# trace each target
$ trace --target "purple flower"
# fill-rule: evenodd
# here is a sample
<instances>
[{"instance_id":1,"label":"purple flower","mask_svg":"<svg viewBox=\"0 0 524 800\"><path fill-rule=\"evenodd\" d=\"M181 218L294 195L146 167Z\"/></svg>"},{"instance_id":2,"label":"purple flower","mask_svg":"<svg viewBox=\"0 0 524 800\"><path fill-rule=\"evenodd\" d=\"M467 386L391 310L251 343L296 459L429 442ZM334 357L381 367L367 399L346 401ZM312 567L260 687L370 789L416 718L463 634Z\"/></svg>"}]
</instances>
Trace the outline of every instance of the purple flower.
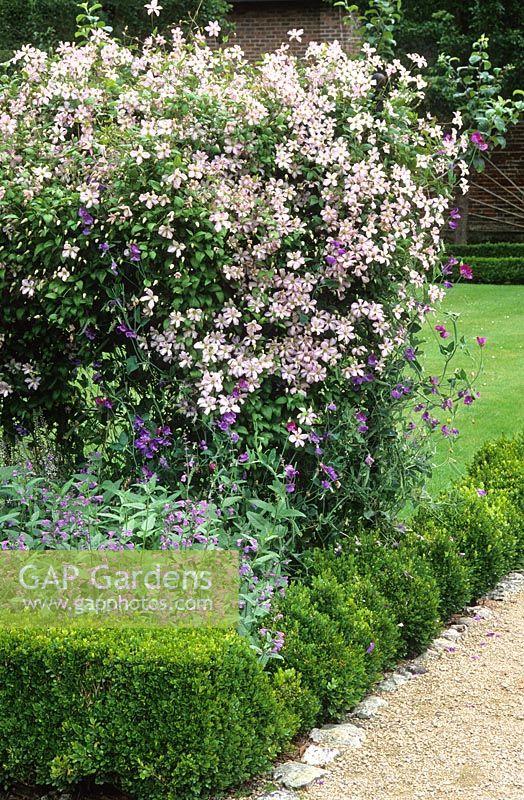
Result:
<instances>
[{"instance_id":1,"label":"purple flower","mask_svg":"<svg viewBox=\"0 0 524 800\"><path fill-rule=\"evenodd\" d=\"M238 461L241 463L247 463L249 460L249 454L246 452L243 453L238 456Z\"/></svg>"},{"instance_id":2,"label":"purple flower","mask_svg":"<svg viewBox=\"0 0 524 800\"><path fill-rule=\"evenodd\" d=\"M131 339L137 339L137 333L126 325L125 323L121 323L117 326L116 330L124 334L126 338Z\"/></svg>"},{"instance_id":3,"label":"purple flower","mask_svg":"<svg viewBox=\"0 0 524 800\"><path fill-rule=\"evenodd\" d=\"M373 653L373 652L375 648L375 644L372 640L366 650L367 653L369 654Z\"/></svg>"},{"instance_id":4,"label":"purple flower","mask_svg":"<svg viewBox=\"0 0 524 800\"><path fill-rule=\"evenodd\" d=\"M376 366L378 362L376 355L372 353L368 358L367 360L367 364L372 367Z\"/></svg>"},{"instance_id":5,"label":"purple flower","mask_svg":"<svg viewBox=\"0 0 524 800\"><path fill-rule=\"evenodd\" d=\"M487 495L487 491L485 489L479 488L476 490L478 496L485 496Z\"/></svg>"},{"instance_id":6,"label":"purple flower","mask_svg":"<svg viewBox=\"0 0 524 800\"><path fill-rule=\"evenodd\" d=\"M486 343L486 337L477 336L476 339L478 345L482 348Z\"/></svg>"},{"instance_id":7,"label":"purple flower","mask_svg":"<svg viewBox=\"0 0 524 800\"><path fill-rule=\"evenodd\" d=\"M320 466L324 473L329 477L331 481L335 481L339 478L336 472L333 467L326 465L321 463Z\"/></svg>"},{"instance_id":8,"label":"purple flower","mask_svg":"<svg viewBox=\"0 0 524 800\"><path fill-rule=\"evenodd\" d=\"M471 142L477 146L479 150L484 151L488 149L489 145L485 140L482 134L478 131L471 133L470 138Z\"/></svg>"},{"instance_id":9,"label":"purple flower","mask_svg":"<svg viewBox=\"0 0 524 800\"><path fill-rule=\"evenodd\" d=\"M293 493L295 490L295 485L291 483L290 484L286 484L285 488L287 493Z\"/></svg>"},{"instance_id":10,"label":"purple flower","mask_svg":"<svg viewBox=\"0 0 524 800\"><path fill-rule=\"evenodd\" d=\"M458 259L452 256L442 267L442 274L445 276L450 276L453 271L453 266L455 266L459 263Z\"/></svg>"},{"instance_id":11,"label":"purple flower","mask_svg":"<svg viewBox=\"0 0 524 800\"><path fill-rule=\"evenodd\" d=\"M136 262L140 261L141 256L141 252L139 246L135 244L130 244L128 248L129 256L131 261Z\"/></svg>"},{"instance_id":12,"label":"purple flower","mask_svg":"<svg viewBox=\"0 0 524 800\"><path fill-rule=\"evenodd\" d=\"M463 401L465 405L472 405L474 401L474 397L472 395L466 394Z\"/></svg>"},{"instance_id":13,"label":"purple flower","mask_svg":"<svg viewBox=\"0 0 524 800\"><path fill-rule=\"evenodd\" d=\"M467 264L461 264L459 268L460 275L465 279L468 280L472 280L473 278L473 271L471 267Z\"/></svg>"},{"instance_id":14,"label":"purple flower","mask_svg":"<svg viewBox=\"0 0 524 800\"><path fill-rule=\"evenodd\" d=\"M416 354L414 348L410 347L406 347L404 351L404 357L405 357L407 361L412 362L416 360Z\"/></svg>"},{"instance_id":15,"label":"purple flower","mask_svg":"<svg viewBox=\"0 0 524 800\"><path fill-rule=\"evenodd\" d=\"M449 228L453 230L457 230L458 224L457 220L461 218L460 208L456 207L450 210L450 218L448 224Z\"/></svg>"},{"instance_id":16,"label":"purple flower","mask_svg":"<svg viewBox=\"0 0 524 800\"><path fill-rule=\"evenodd\" d=\"M106 242L104 242L100 244L98 249L104 253L108 251L110 248L109 244Z\"/></svg>"},{"instance_id":17,"label":"purple flower","mask_svg":"<svg viewBox=\"0 0 524 800\"><path fill-rule=\"evenodd\" d=\"M285 475L287 479L292 480L299 475L299 471L295 469L296 468L292 465L286 465L284 468Z\"/></svg>"},{"instance_id":18,"label":"purple flower","mask_svg":"<svg viewBox=\"0 0 524 800\"><path fill-rule=\"evenodd\" d=\"M403 388L401 384L398 384L391 390L390 395L393 399L400 399L403 395Z\"/></svg>"},{"instance_id":19,"label":"purple flower","mask_svg":"<svg viewBox=\"0 0 524 800\"><path fill-rule=\"evenodd\" d=\"M331 484L330 482L326 480L322 480L321 483L321 487L325 489L329 489L331 488Z\"/></svg>"},{"instance_id":20,"label":"purple flower","mask_svg":"<svg viewBox=\"0 0 524 800\"><path fill-rule=\"evenodd\" d=\"M91 326L87 326L84 330L84 336L90 341L94 341L96 338L96 333L92 327Z\"/></svg>"},{"instance_id":21,"label":"purple flower","mask_svg":"<svg viewBox=\"0 0 524 800\"><path fill-rule=\"evenodd\" d=\"M237 416L234 412L227 412L222 415L221 419L216 422L216 423L220 430L226 431L235 423Z\"/></svg>"},{"instance_id":22,"label":"purple flower","mask_svg":"<svg viewBox=\"0 0 524 800\"><path fill-rule=\"evenodd\" d=\"M370 467L375 463L375 459L368 453L365 459L364 458L365 464L369 467Z\"/></svg>"},{"instance_id":23,"label":"purple flower","mask_svg":"<svg viewBox=\"0 0 524 800\"><path fill-rule=\"evenodd\" d=\"M93 225L94 219L85 208L81 207L79 210L78 214L84 226L88 227Z\"/></svg>"},{"instance_id":24,"label":"purple flower","mask_svg":"<svg viewBox=\"0 0 524 800\"><path fill-rule=\"evenodd\" d=\"M239 434L235 432L232 432L230 436L232 442L235 444L239 441Z\"/></svg>"},{"instance_id":25,"label":"purple flower","mask_svg":"<svg viewBox=\"0 0 524 800\"><path fill-rule=\"evenodd\" d=\"M285 641L285 633L278 631L273 640L272 653L274 654L279 653L282 649L284 645Z\"/></svg>"},{"instance_id":26,"label":"purple flower","mask_svg":"<svg viewBox=\"0 0 524 800\"><path fill-rule=\"evenodd\" d=\"M327 410L330 411L335 412L337 409L337 407L335 403L330 403L329 405L328 403Z\"/></svg>"}]
</instances>

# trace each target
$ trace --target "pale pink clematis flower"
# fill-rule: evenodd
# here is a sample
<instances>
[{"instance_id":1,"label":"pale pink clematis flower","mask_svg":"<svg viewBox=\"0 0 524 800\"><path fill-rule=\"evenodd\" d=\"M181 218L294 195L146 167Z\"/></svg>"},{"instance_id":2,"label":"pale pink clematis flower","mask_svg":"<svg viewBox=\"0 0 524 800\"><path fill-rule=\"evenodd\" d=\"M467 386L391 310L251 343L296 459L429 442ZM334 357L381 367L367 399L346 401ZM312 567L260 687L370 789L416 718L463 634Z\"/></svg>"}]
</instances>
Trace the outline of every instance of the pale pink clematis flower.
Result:
<instances>
[{"instance_id":1,"label":"pale pink clematis flower","mask_svg":"<svg viewBox=\"0 0 524 800\"><path fill-rule=\"evenodd\" d=\"M302 36L304 35L304 31L303 29L299 29L293 28L287 32L290 41L294 41L301 42L302 40Z\"/></svg>"},{"instance_id":2,"label":"pale pink clematis flower","mask_svg":"<svg viewBox=\"0 0 524 800\"><path fill-rule=\"evenodd\" d=\"M208 33L208 36L213 37L218 37L221 30L221 28L218 21L210 21L204 30Z\"/></svg>"},{"instance_id":3,"label":"pale pink clematis flower","mask_svg":"<svg viewBox=\"0 0 524 800\"><path fill-rule=\"evenodd\" d=\"M164 8L158 4L158 0L150 0L149 4L143 5L149 15L152 16L154 15L159 16L161 10Z\"/></svg>"}]
</instances>

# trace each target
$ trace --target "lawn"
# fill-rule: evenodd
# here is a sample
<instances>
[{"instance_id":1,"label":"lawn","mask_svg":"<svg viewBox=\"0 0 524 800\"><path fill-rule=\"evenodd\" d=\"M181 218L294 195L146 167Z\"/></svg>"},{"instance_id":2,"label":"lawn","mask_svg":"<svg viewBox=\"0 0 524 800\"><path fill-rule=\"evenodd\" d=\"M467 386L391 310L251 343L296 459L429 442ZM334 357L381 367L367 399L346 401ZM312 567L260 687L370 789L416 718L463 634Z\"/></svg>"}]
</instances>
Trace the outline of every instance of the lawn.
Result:
<instances>
[{"instance_id":1,"label":"lawn","mask_svg":"<svg viewBox=\"0 0 524 800\"><path fill-rule=\"evenodd\" d=\"M450 441L443 438L439 441L435 461L435 471L429 488L433 494L462 473L476 451L485 440L505 434L511 435L524 427L524 286L476 285L459 285L450 290L443 306L445 310L461 313L458 323L459 331L470 345L472 356L460 353L454 362L471 373L475 368L478 349L475 340L476 336L484 336L488 339L484 349L484 369L477 382L477 387L482 397L471 407L461 406L455 422L461 434L450 450ZM425 363L432 373L439 373L438 340L431 337L426 344ZM432 323L442 322L442 315L439 311Z\"/></svg>"}]
</instances>

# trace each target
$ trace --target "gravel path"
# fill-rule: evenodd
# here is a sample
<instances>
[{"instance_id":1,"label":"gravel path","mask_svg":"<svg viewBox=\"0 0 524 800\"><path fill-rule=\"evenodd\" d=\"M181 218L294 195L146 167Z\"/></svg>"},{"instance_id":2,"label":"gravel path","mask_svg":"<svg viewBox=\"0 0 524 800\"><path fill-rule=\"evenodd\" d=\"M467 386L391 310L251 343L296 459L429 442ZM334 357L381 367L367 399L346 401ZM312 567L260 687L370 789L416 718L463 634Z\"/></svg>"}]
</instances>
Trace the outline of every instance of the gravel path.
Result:
<instances>
[{"instance_id":1,"label":"gravel path","mask_svg":"<svg viewBox=\"0 0 524 800\"><path fill-rule=\"evenodd\" d=\"M456 646L455 651L428 662L428 673L416 677L391 694L383 695L389 703L374 721L365 723L367 737L361 748L346 750L336 762L328 766L330 774L304 792L303 800L497 800L524 800L524 591L501 603L486 602L496 613L491 619L472 622L467 635Z\"/></svg>"}]
</instances>

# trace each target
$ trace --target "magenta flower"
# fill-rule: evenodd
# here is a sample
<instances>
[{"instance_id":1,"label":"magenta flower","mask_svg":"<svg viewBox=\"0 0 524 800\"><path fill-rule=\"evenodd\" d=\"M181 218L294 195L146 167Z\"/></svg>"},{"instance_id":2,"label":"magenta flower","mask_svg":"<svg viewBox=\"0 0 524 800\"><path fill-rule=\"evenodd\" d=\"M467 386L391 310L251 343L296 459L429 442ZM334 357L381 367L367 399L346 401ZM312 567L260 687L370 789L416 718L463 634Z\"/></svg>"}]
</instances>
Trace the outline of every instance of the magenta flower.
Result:
<instances>
[{"instance_id":1,"label":"magenta flower","mask_svg":"<svg viewBox=\"0 0 524 800\"><path fill-rule=\"evenodd\" d=\"M479 346L479 347L483 348L486 343L486 337L477 336L476 339L477 342Z\"/></svg>"},{"instance_id":2,"label":"magenta flower","mask_svg":"<svg viewBox=\"0 0 524 800\"><path fill-rule=\"evenodd\" d=\"M478 131L471 133L470 138L471 142L477 146L479 150L484 151L488 149L489 145L485 140L482 134Z\"/></svg>"},{"instance_id":3,"label":"magenta flower","mask_svg":"<svg viewBox=\"0 0 524 800\"><path fill-rule=\"evenodd\" d=\"M103 397L95 397L95 402L97 406L111 410L113 408L113 404L112 401L107 398Z\"/></svg>"},{"instance_id":4,"label":"magenta flower","mask_svg":"<svg viewBox=\"0 0 524 800\"><path fill-rule=\"evenodd\" d=\"M435 325L435 330L439 333L440 337L444 339L449 338L450 334L445 327L446 326L440 325Z\"/></svg>"},{"instance_id":5,"label":"magenta flower","mask_svg":"<svg viewBox=\"0 0 524 800\"><path fill-rule=\"evenodd\" d=\"M472 280L473 278L473 271L471 267L467 264L461 264L459 268L460 275L465 279L468 280Z\"/></svg>"}]
</instances>

